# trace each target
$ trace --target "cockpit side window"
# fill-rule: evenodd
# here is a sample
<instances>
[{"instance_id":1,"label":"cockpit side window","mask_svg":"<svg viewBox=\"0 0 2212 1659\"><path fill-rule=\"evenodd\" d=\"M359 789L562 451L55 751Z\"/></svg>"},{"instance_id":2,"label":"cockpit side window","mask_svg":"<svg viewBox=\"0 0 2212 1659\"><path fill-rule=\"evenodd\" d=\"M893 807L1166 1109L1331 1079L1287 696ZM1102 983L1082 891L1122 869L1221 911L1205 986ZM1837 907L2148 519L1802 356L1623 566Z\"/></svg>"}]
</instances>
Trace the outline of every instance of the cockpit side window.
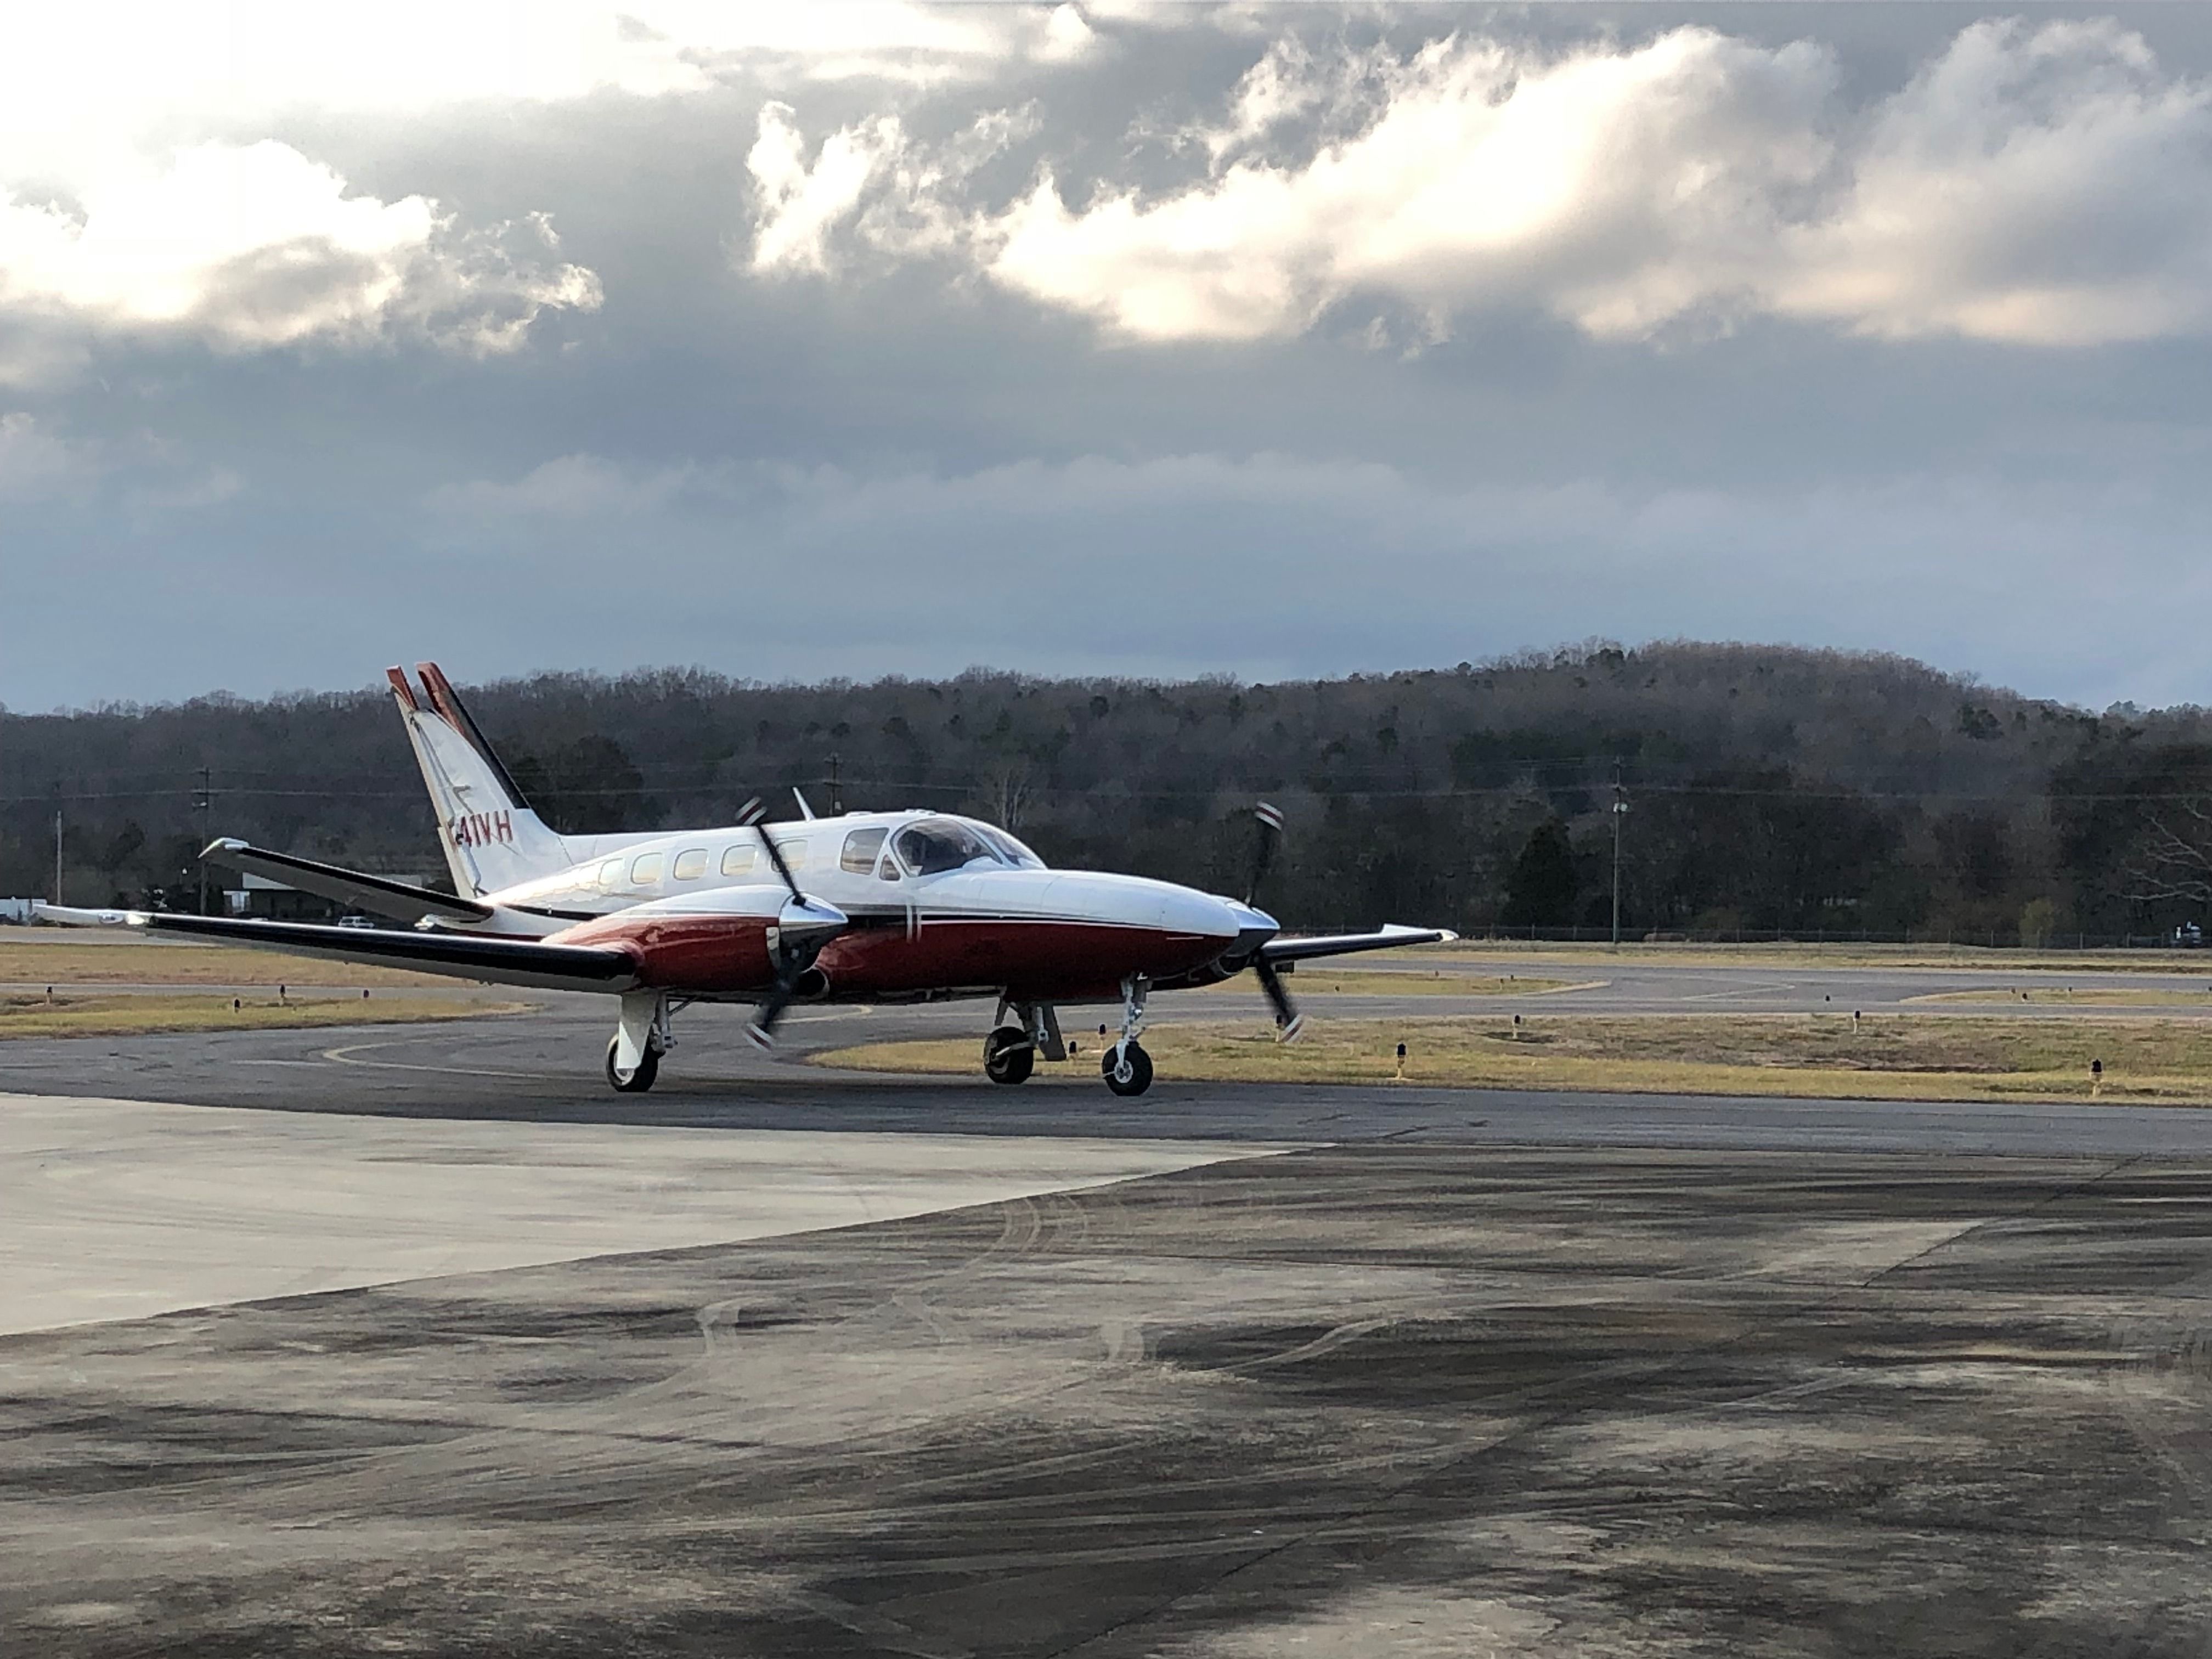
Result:
<instances>
[{"instance_id":1,"label":"cockpit side window","mask_svg":"<svg viewBox=\"0 0 2212 1659\"><path fill-rule=\"evenodd\" d=\"M927 819L901 830L894 843L902 863L911 873L920 876L957 870L978 861L994 866L1001 862L999 854L974 829L954 819Z\"/></svg>"},{"instance_id":2,"label":"cockpit side window","mask_svg":"<svg viewBox=\"0 0 2212 1659\"><path fill-rule=\"evenodd\" d=\"M845 872L865 876L873 872L878 854L888 832L884 827L855 830L846 837L841 856L841 868Z\"/></svg>"}]
</instances>

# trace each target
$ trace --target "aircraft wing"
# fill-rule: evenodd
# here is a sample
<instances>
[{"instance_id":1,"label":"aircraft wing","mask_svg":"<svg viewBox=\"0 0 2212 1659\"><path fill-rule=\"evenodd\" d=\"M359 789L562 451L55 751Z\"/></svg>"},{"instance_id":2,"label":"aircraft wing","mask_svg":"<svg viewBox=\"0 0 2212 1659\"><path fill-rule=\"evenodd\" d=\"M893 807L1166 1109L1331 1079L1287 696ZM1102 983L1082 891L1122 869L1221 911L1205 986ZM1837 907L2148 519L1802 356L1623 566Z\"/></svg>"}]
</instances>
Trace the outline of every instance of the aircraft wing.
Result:
<instances>
[{"instance_id":1,"label":"aircraft wing","mask_svg":"<svg viewBox=\"0 0 2212 1659\"><path fill-rule=\"evenodd\" d=\"M1260 947L1257 957L1271 964L1404 946L1453 941L1460 936L1449 929L1423 929L1389 924L1375 933L1273 939Z\"/></svg>"},{"instance_id":2,"label":"aircraft wing","mask_svg":"<svg viewBox=\"0 0 2212 1659\"><path fill-rule=\"evenodd\" d=\"M227 838L216 841L199 855L204 860L276 880L290 887L411 923L427 915L453 921L489 919L494 913L491 905L289 854L257 848L241 841Z\"/></svg>"},{"instance_id":3,"label":"aircraft wing","mask_svg":"<svg viewBox=\"0 0 2212 1659\"><path fill-rule=\"evenodd\" d=\"M370 929L154 912L75 909L46 906L38 913L44 919L70 926L127 928L145 933L272 950L302 956L387 966L486 982L537 988L618 993L633 988L637 981L636 960L621 950L416 930Z\"/></svg>"}]
</instances>

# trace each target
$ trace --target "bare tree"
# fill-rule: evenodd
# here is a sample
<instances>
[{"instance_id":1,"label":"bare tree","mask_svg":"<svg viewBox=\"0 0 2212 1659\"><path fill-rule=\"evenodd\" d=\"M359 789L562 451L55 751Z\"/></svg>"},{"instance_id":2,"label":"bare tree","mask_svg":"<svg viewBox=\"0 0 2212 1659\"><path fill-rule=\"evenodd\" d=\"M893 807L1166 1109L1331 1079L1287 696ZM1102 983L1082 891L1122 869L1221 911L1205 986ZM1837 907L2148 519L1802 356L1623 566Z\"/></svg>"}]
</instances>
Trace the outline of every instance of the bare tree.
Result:
<instances>
[{"instance_id":1,"label":"bare tree","mask_svg":"<svg viewBox=\"0 0 2212 1659\"><path fill-rule=\"evenodd\" d=\"M2131 902L2145 904L2172 901L2212 905L2212 808L2202 799L2187 799L2146 810L2141 814L2142 829L2124 870L2124 895Z\"/></svg>"}]
</instances>

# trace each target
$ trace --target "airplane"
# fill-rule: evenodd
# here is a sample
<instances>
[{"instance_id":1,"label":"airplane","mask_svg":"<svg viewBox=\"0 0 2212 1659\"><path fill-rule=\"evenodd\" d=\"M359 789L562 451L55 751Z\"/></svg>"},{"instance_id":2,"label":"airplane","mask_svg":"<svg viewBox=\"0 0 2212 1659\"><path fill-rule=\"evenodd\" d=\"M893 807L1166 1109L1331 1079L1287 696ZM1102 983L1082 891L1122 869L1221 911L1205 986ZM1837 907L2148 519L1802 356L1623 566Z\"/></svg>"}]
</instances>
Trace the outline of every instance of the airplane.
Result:
<instances>
[{"instance_id":1,"label":"airplane","mask_svg":"<svg viewBox=\"0 0 2212 1659\"><path fill-rule=\"evenodd\" d=\"M447 894L222 837L202 856L407 925L367 928L143 911L45 909L51 921L248 945L308 957L390 965L495 984L605 994L619 1000L605 1073L618 1092L649 1091L674 1040L672 1017L694 1002L752 1004L747 1035L764 1048L792 1003L880 1004L996 998L997 1009L983 1043L983 1073L994 1084L1018 1085L1031 1076L1036 1058L1066 1059L1056 1011L1072 1004L1120 1003L1120 1035L1101 1054L1103 1081L1118 1097L1143 1095L1154 1073L1141 1041L1149 994L1216 984L1249 969L1273 1009L1280 1041L1295 1040L1304 1024L1283 981L1302 960L1454 939L1450 930L1391 926L1365 933L1290 939L1254 901L1284 830L1280 811L1260 804L1251 878L1243 900L1131 874L1054 869L1008 831L973 817L921 808L819 817L795 789L800 818L770 823L757 799L720 828L602 835L559 834L535 812L437 665L417 664L417 685L396 666L386 676L432 803L455 892Z\"/></svg>"}]
</instances>

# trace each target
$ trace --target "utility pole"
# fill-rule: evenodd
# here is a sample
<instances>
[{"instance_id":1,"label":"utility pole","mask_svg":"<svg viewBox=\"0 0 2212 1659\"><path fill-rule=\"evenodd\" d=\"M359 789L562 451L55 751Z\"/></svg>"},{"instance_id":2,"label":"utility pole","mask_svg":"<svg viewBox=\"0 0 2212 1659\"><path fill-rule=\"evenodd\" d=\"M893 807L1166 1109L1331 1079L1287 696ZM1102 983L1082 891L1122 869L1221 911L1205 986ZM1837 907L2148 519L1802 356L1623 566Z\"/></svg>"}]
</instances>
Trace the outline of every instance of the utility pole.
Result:
<instances>
[{"instance_id":1,"label":"utility pole","mask_svg":"<svg viewBox=\"0 0 2212 1659\"><path fill-rule=\"evenodd\" d=\"M1612 947L1617 951L1621 941L1620 878L1623 820L1630 808L1621 780L1620 765L1616 763L1613 801L1610 808L1613 834L1611 919Z\"/></svg>"},{"instance_id":2,"label":"utility pole","mask_svg":"<svg viewBox=\"0 0 2212 1659\"><path fill-rule=\"evenodd\" d=\"M200 845L204 848L210 843L209 827L211 817L212 796L210 768L204 764L198 769L200 783L192 804L201 820ZM208 910L208 871L204 857L198 860L199 872L198 913L204 916Z\"/></svg>"},{"instance_id":3,"label":"utility pole","mask_svg":"<svg viewBox=\"0 0 2212 1659\"><path fill-rule=\"evenodd\" d=\"M64 822L62 811L58 805L54 817L54 860L53 903L58 907L64 905L63 889L63 837Z\"/></svg>"},{"instance_id":4,"label":"utility pole","mask_svg":"<svg viewBox=\"0 0 2212 1659\"><path fill-rule=\"evenodd\" d=\"M830 812L831 816L842 816L844 809L839 780L841 756L834 751L830 757Z\"/></svg>"}]
</instances>

